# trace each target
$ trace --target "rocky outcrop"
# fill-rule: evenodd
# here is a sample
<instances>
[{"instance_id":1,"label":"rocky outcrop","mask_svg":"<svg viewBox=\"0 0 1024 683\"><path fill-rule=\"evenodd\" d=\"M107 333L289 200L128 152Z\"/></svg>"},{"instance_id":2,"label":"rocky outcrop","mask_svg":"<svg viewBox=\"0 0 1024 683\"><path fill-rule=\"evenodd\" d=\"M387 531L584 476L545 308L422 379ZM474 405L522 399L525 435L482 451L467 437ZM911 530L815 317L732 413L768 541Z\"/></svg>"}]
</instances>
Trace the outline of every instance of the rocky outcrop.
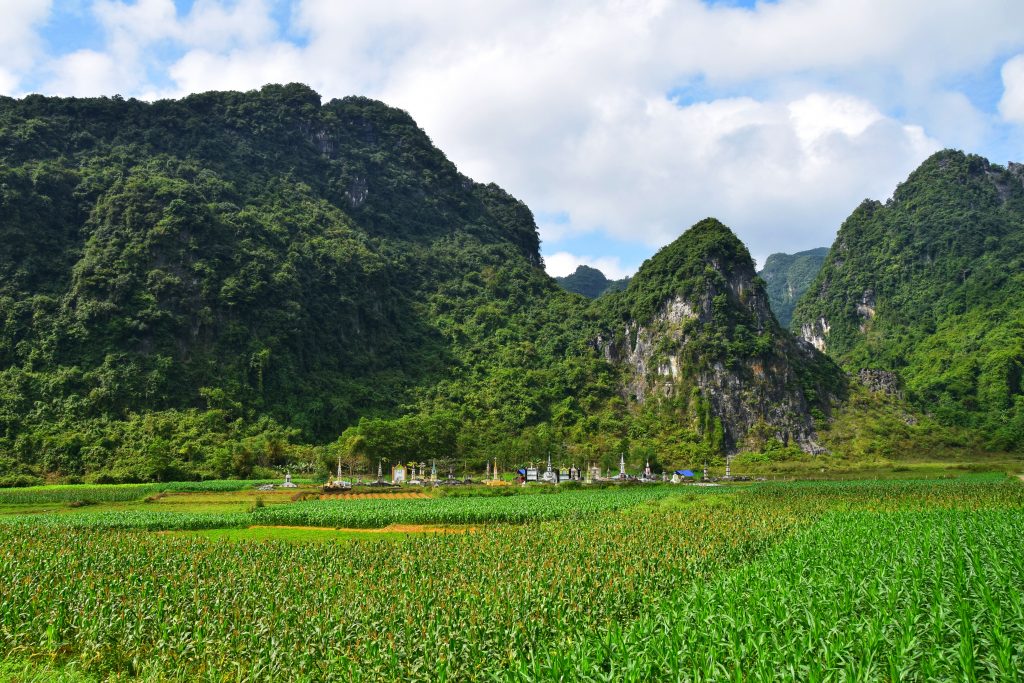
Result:
<instances>
[{"instance_id":1,"label":"rocky outcrop","mask_svg":"<svg viewBox=\"0 0 1024 683\"><path fill-rule=\"evenodd\" d=\"M813 323L803 323L801 326L801 336L802 340L809 344L818 351L822 353L826 353L827 347L826 339L831 327L825 317L820 317Z\"/></svg>"},{"instance_id":2,"label":"rocky outcrop","mask_svg":"<svg viewBox=\"0 0 1024 683\"><path fill-rule=\"evenodd\" d=\"M858 381L874 393L879 393L899 399L903 400L903 393L899 377L895 372L878 369L868 368L861 368L857 374Z\"/></svg>"}]
</instances>

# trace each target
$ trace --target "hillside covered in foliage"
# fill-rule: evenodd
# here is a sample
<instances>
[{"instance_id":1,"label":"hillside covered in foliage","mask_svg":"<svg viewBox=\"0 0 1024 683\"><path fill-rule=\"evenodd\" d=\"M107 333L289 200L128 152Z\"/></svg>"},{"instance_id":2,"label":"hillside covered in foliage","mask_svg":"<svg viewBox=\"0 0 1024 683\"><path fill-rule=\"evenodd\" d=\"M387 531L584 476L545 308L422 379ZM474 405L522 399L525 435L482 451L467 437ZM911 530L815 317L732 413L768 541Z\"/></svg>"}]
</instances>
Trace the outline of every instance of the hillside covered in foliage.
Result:
<instances>
[{"instance_id":1,"label":"hillside covered in foliage","mask_svg":"<svg viewBox=\"0 0 1024 683\"><path fill-rule=\"evenodd\" d=\"M690 430L676 435L679 441L702 442L716 450L762 450L769 440L780 447L791 446L813 453L823 450L816 442L815 418L823 420L845 394L845 379L837 366L810 345L795 339L775 321L762 280L756 277L750 253L729 228L711 217L698 223L643 264L624 292L607 295L598 302L606 320L602 342L604 356L626 369L628 394L663 421Z\"/></svg>"},{"instance_id":2,"label":"hillside covered in foliage","mask_svg":"<svg viewBox=\"0 0 1024 683\"><path fill-rule=\"evenodd\" d=\"M28 97L0 100L0 331L0 472L7 476L105 474L114 480L239 475L280 461L291 444L329 442L358 421L429 411L430 420L406 420L401 438L451 454L467 429L486 442L554 419L567 426L611 392L607 367L579 351L582 307L542 272L536 227L527 207L493 185L480 185L461 175L405 113L361 97L325 102L307 87L289 84L247 93L207 93L173 101Z\"/></svg>"},{"instance_id":3,"label":"hillside covered in foliage","mask_svg":"<svg viewBox=\"0 0 1024 683\"><path fill-rule=\"evenodd\" d=\"M536 225L529 208L494 185L479 184L462 175L406 113L361 97L327 101L296 83L246 92L214 92L150 103L122 99L0 98L0 329L0 485L52 481L158 481L276 474L270 468L323 472L339 458L357 471L377 459L430 461L461 470L498 457L504 467L553 456L559 463L614 465L623 453L633 465L692 466L741 450L818 453L817 433L841 411L848 382L833 363L778 325L746 248L713 218L700 222L646 263L626 287L590 301L566 291L543 271ZM849 367L854 345L834 344ZM843 439L865 443L844 426ZM1012 188L1003 203L1020 202Z\"/></svg>"},{"instance_id":4,"label":"hillside covered in foliage","mask_svg":"<svg viewBox=\"0 0 1024 683\"><path fill-rule=\"evenodd\" d=\"M757 273L764 281L772 309L781 326L788 328L791 322L793 311L797 303L814 280L829 251L827 246L791 254L775 253L768 256L762 269Z\"/></svg>"},{"instance_id":5,"label":"hillside covered in foliage","mask_svg":"<svg viewBox=\"0 0 1024 683\"><path fill-rule=\"evenodd\" d=\"M582 295L588 298L593 299L609 292L620 291L626 288L630 280L629 276L619 280L609 280L600 270L581 264L571 275L554 278L556 282L565 290Z\"/></svg>"},{"instance_id":6,"label":"hillside covered in foliage","mask_svg":"<svg viewBox=\"0 0 1024 683\"><path fill-rule=\"evenodd\" d=\"M899 392L942 424L969 429L980 434L987 448L1013 450L1024 447L1024 176L1024 165L1002 167L977 156L947 150L931 156L900 185L889 202L864 201L844 223L822 268L795 311L792 327L851 371L878 369L895 373Z\"/></svg>"}]
</instances>

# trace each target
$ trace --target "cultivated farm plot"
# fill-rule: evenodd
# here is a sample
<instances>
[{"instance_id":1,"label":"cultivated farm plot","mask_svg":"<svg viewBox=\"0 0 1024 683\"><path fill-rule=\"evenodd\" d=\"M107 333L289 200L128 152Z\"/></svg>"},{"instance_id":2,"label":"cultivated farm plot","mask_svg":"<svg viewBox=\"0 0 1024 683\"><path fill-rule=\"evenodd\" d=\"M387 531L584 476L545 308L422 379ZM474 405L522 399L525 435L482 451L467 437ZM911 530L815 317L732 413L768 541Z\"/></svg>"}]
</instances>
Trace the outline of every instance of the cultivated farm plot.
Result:
<instances>
[{"instance_id":1,"label":"cultivated farm plot","mask_svg":"<svg viewBox=\"0 0 1024 683\"><path fill-rule=\"evenodd\" d=\"M1024 667L1024 486L1016 479L988 476L956 480L764 485L713 490L660 487L573 491L544 495L296 503L204 520L299 522L298 526L335 526L335 522L361 520L365 529L400 523L464 524L472 516L472 533L402 535L346 533L334 543L302 541L261 534L232 542L185 533L149 533L146 528L194 528L173 512L162 525L129 510L122 526L111 523L110 514L39 515L0 526L0 651L19 666L55 667L98 679L191 680L483 681L873 680L1019 680Z\"/></svg>"}]
</instances>

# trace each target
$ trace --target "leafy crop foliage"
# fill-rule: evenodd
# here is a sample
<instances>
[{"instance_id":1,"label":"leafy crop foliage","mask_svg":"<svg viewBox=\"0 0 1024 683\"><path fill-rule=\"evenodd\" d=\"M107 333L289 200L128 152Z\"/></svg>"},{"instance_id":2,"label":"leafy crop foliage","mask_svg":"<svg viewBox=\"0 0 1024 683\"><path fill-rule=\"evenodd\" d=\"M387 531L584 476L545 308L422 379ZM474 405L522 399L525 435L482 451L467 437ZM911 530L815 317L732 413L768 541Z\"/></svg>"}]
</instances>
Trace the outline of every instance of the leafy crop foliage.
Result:
<instances>
[{"instance_id":1,"label":"leafy crop foliage","mask_svg":"<svg viewBox=\"0 0 1024 683\"><path fill-rule=\"evenodd\" d=\"M119 672L172 680L625 680L778 680L781 675L798 680L1012 680L1022 668L1021 544L1016 542L1024 508L1024 486L1004 478L978 477L963 480L818 484L763 485L710 496L693 491L579 517L476 528L474 533L408 537L403 543L359 540L344 545L277 542L239 543L126 531L51 527L39 519L27 526L0 525L0 644L8 659L63 663L99 676ZM557 500L562 494L521 498Z\"/></svg>"},{"instance_id":2,"label":"leafy crop foliage","mask_svg":"<svg viewBox=\"0 0 1024 683\"><path fill-rule=\"evenodd\" d=\"M972 155L947 150L931 157L902 184L886 204L866 200L844 223L824 266L794 313L793 328L817 324L823 317L829 326L826 351L851 371L866 367L893 370L900 376L909 399L945 425L972 429L983 435L989 448L1010 450L1024 447L1024 178L1019 167L1012 171Z\"/></svg>"}]
</instances>

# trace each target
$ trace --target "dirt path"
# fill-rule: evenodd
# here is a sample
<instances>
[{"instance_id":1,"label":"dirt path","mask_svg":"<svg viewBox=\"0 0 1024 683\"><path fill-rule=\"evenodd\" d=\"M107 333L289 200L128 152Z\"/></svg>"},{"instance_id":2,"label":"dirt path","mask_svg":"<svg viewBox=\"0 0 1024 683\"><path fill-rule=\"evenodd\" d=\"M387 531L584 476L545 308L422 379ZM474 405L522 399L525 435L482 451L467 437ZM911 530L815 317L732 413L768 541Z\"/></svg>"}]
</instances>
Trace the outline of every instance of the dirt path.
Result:
<instances>
[{"instance_id":1,"label":"dirt path","mask_svg":"<svg viewBox=\"0 0 1024 683\"><path fill-rule=\"evenodd\" d=\"M431 496L425 493L413 492L407 493L371 493L349 494L323 494L319 497L324 500L347 499L345 500L366 499L415 499L430 498Z\"/></svg>"},{"instance_id":2,"label":"dirt path","mask_svg":"<svg viewBox=\"0 0 1024 683\"><path fill-rule=\"evenodd\" d=\"M401 524L394 524L381 528L349 528L317 527L286 525L257 525L248 528L266 528L336 531L351 533L465 533L474 531L474 527L452 527L429 525Z\"/></svg>"}]
</instances>

